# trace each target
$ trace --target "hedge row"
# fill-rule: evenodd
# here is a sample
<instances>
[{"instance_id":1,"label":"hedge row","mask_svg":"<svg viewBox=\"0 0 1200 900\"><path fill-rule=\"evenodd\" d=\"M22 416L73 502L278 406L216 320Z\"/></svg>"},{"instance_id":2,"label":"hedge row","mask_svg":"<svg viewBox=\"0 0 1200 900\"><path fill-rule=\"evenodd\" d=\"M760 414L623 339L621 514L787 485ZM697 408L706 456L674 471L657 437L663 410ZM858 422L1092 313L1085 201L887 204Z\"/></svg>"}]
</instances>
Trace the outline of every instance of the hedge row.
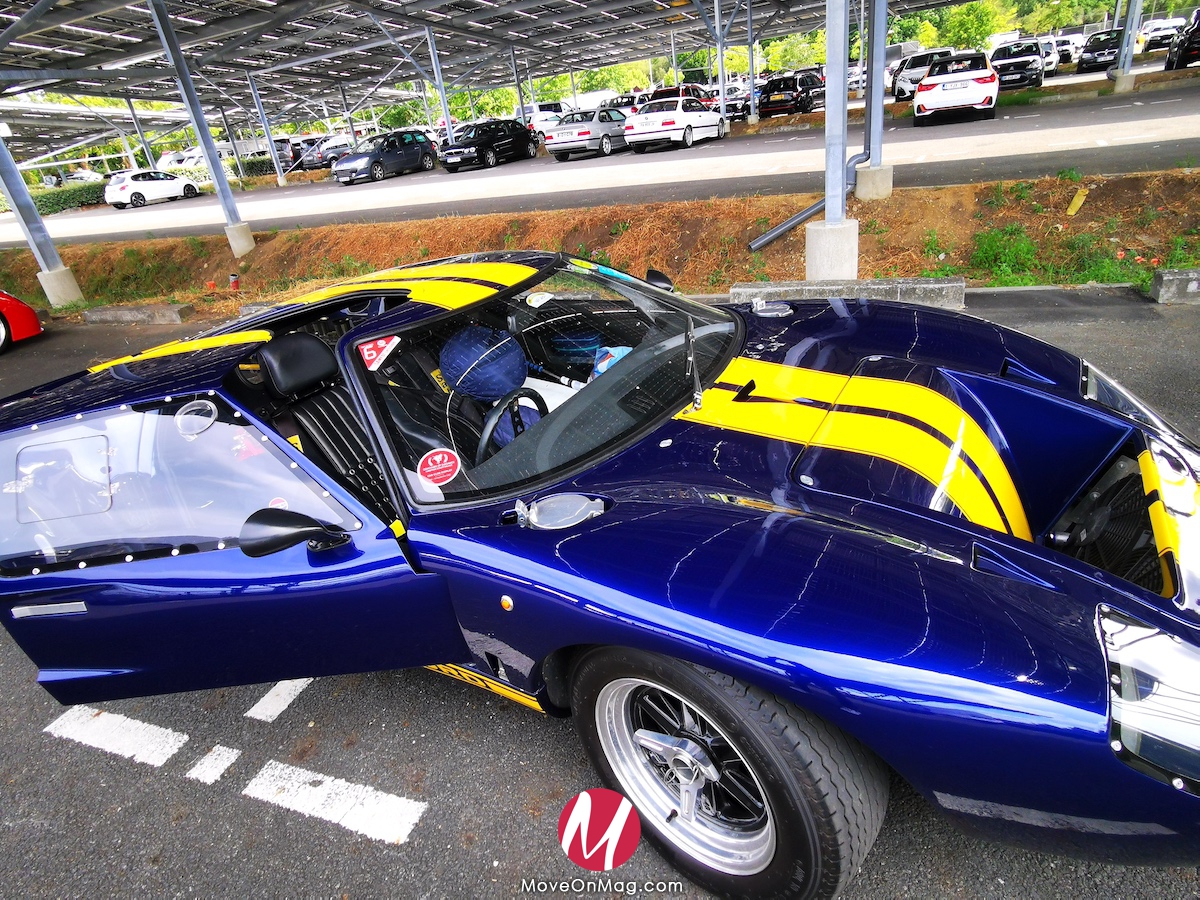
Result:
<instances>
[{"instance_id":1,"label":"hedge row","mask_svg":"<svg viewBox=\"0 0 1200 900\"><path fill-rule=\"evenodd\" d=\"M34 190L30 192L36 208L41 215L49 215L66 210L88 205L103 204L105 183L101 182L77 184L42 190ZM0 196L0 212L7 212L10 208L5 197Z\"/></svg>"}]
</instances>

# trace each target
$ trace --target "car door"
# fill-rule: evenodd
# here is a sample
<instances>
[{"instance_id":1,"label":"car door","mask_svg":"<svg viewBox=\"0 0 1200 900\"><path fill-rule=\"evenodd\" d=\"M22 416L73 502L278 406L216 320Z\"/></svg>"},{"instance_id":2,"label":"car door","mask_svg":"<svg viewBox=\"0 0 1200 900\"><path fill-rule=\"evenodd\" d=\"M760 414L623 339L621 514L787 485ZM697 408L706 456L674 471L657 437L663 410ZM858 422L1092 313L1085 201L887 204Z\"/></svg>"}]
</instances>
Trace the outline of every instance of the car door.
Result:
<instances>
[{"instance_id":1,"label":"car door","mask_svg":"<svg viewBox=\"0 0 1200 900\"><path fill-rule=\"evenodd\" d=\"M394 134L387 137L381 144L379 152L381 161L387 173L396 173L404 171L405 167L404 149L401 140L401 135Z\"/></svg>"},{"instance_id":2,"label":"car door","mask_svg":"<svg viewBox=\"0 0 1200 900\"><path fill-rule=\"evenodd\" d=\"M389 525L374 511L321 473L296 449L218 395L208 393L98 411L0 438L4 531L0 538L0 618L39 669L38 681L63 703L70 703L463 660L466 649L441 578L413 571ZM245 522L266 515L279 535L298 525L289 518L329 526L307 535L292 530L281 543L257 542Z\"/></svg>"},{"instance_id":3,"label":"car door","mask_svg":"<svg viewBox=\"0 0 1200 900\"><path fill-rule=\"evenodd\" d=\"M626 146L624 134L625 116L620 110L614 109L600 111L600 122L603 123L604 132L609 135L614 147Z\"/></svg>"}]
</instances>

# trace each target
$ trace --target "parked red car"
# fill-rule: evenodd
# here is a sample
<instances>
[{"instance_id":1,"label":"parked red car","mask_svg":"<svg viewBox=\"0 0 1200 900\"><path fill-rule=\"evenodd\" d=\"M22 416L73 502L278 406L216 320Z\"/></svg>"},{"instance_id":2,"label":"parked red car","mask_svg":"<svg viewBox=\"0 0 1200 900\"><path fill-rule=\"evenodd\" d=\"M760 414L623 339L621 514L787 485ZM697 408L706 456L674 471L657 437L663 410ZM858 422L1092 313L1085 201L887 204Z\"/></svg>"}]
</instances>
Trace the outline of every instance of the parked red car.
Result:
<instances>
[{"instance_id":1,"label":"parked red car","mask_svg":"<svg viewBox=\"0 0 1200 900\"><path fill-rule=\"evenodd\" d=\"M13 342L41 334L43 330L36 312L22 301L0 290L0 353L7 351Z\"/></svg>"}]
</instances>

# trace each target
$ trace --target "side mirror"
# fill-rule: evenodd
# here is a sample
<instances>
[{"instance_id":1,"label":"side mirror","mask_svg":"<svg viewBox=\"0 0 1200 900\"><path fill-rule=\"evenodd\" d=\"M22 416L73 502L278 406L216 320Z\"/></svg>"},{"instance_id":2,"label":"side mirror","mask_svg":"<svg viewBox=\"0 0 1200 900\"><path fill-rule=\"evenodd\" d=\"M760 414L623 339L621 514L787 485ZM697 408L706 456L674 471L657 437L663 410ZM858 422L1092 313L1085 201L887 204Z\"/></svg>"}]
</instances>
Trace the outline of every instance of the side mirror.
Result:
<instances>
[{"instance_id":1,"label":"side mirror","mask_svg":"<svg viewBox=\"0 0 1200 900\"><path fill-rule=\"evenodd\" d=\"M675 287L673 281L665 273L653 268L648 268L645 280L653 286L669 291L674 291Z\"/></svg>"},{"instance_id":2,"label":"side mirror","mask_svg":"<svg viewBox=\"0 0 1200 900\"><path fill-rule=\"evenodd\" d=\"M255 558L266 556L307 541L311 551L318 552L342 546L351 540L349 534L322 523L307 515L286 509L265 508L252 513L243 525L239 537L239 546L245 555Z\"/></svg>"}]
</instances>

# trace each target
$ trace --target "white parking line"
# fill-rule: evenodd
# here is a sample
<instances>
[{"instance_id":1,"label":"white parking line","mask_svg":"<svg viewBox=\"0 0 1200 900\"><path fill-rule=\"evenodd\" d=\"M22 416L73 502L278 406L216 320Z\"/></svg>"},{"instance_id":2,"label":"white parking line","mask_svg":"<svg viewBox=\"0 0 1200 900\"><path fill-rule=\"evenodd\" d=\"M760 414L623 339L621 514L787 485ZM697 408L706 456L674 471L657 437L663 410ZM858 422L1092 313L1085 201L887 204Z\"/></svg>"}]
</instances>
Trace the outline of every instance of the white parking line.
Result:
<instances>
[{"instance_id":1,"label":"white parking line","mask_svg":"<svg viewBox=\"0 0 1200 900\"><path fill-rule=\"evenodd\" d=\"M1121 104L1112 106L1108 106L1101 108L1104 110L1112 110L1128 108L1132 108L1134 104L1130 103L1131 104Z\"/></svg>"},{"instance_id":2,"label":"white parking line","mask_svg":"<svg viewBox=\"0 0 1200 900\"><path fill-rule=\"evenodd\" d=\"M240 750L227 747L218 744L197 762L185 775L189 778L210 785L215 783L236 760L241 754Z\"/></svg>"},{"instance_id":3,"label":"white parking line","mask_svg":"<svg viewBox=\"0 0 1200 900\"><path fill-rule=\"evenodd\" d=\"M1167 99L1152 101L1150 101L1151 105L1175 102L1181 102L1183 98L1170 98L1172 99Z\"/></svg>"},{"instance_id":4,"label":"white parking line","mask_svg":"<svg viewBox=\"0 0 1200 900\"><path fill-rule=\"evenodd\" d=\"M309 678L278 682L258 703L245 713L245 717L250 717L266 722L273 722L299 695L314 679Z\"/></svg>"},{"instance_id":5,"label":"white parking line","mask_svg":"<svg viewBox=\"0 0 1200 900\"><path fill-rule=\"evenodd\" d=\"M1148 138L1157 136L1153 134L1143 134L1145 135L1133 136L1119 136L1111 138L1112 143L1135 141L1143 141Z\"/></svg>"},{"instance_id":6,"label":"white parking line","mask_svg":"<svg viewBox=\"0 0 1200 900\"><path fill-rule=\"evenodd\" d=\"M333 823L373 839L398 844L404 843L427 807L425 803L381 792L367 786L348 782L270 760L243 791L244 795Z\"/></svg>"},{"instance_id":7,"label":"white parking line","mask_svg":"<svg viewBox=\"0 0 1200 900\"><path fill-rule=\"evenodd\" d=\"M84 706L77 706L69 710L44 729L47 733L157 767L169 760L189 739L187 735L119 715Z\"/></svg>"},{"instance_id":8,"label":"white parking line","mask_svg":"<svg viewBox=\"0 0 1200 900\"><path fill-rule=\"evenodd\" d=\"M1025 114L1011 117L1014 119L1023 119L1040 117L1042 114Z\"/></svg>"}]
</instances>

